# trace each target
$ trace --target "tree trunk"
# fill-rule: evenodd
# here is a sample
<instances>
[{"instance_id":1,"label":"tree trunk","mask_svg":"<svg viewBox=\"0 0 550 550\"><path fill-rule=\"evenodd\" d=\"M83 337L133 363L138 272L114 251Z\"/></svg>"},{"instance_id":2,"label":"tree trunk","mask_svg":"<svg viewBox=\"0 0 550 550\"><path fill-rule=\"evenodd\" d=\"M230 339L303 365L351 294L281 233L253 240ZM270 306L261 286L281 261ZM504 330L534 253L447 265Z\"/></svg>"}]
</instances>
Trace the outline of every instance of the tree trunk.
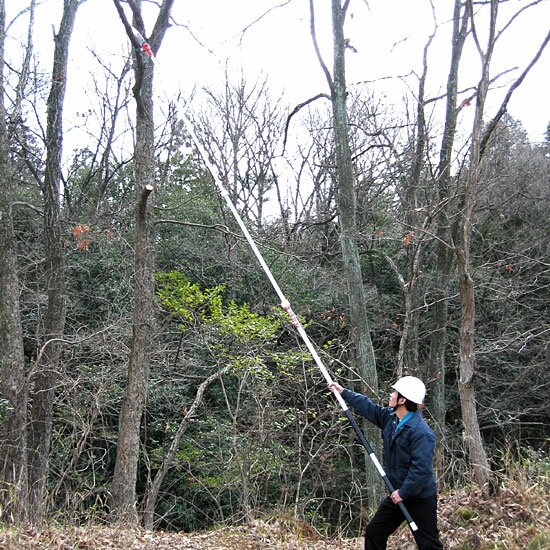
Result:
<instances>
[{"instance_id":1,"label":"tree trunk","mask_svg":"<svg viewBox=\"0 0 550 550\"><path fill-rule=\"evenodd\" d=\"M333 43L334 47L334 70L331 93L336 154L337 204L341 234L340 241L348 291L351 334L355 347L356 361L369 392L377 394L378 384L375 359L366 308L366 301L357 242L356 211L356 200L352 159L349 140L346 99L345 58L345 44L343 28L346 10L341 5L340 0L332 0ZM374 468L367 464L366 473L366 484L370 492L367 504L374 506L377 498L376 491L378 476ZM370 424L365 424L366 437L379 454L381 446L379 430Z\"/></svg>"},{"instance_id":2,"label":"tree trunk","mask_svg":"<svg viewBox=\"0 0 550 550\"><path fill-rule=\"evenodd\" d=\"M61 179L61 160L63 133L62 128L62 117L67 75L67 66L69 46L79 0L65 0L62 18L59 31L55 36L55 47L51 86L47 107L46 147L47 151L44 179L42 189L44 201L44 227L47 298L47 306L44 319L43 338L38 353L32 398L32 421L29 440L29 481L30 511L33 522L38 523L42 521L45 507L45 491L48 472L55 388L57 382L61 351L61 341L65 325L65 267L61 229L60 183Z\"/></svg>"},{"instance_id":3,"label":"tree trunk","mask_svg":"<svg viewBox=\"0 0 550 550\"><path fill-rule=\"evenodd\" d=\"M448 319L449 281L453 265L449 221L449 190L451 179L451 163L459 109L457 105L458 83L458 71L464 44L467 34L469 12L467 6L463 6L462 0L455 0L453 28L451 62L449 74L447 79L446 112L444 130L436 176L437 209L435 233L438 238L436 245L436 253L437 263L434 296L433 331L430 346L430 375L433 380L431 401L438 437L442 438L444 434L446 408L445 393L446 363L445 359L446 343L446 334Z\"/></svg>"},{"instance_id":4,"label":"tree trunk","mask_svg":"<svg viewBox=\"0 0 550 550\"><path fill-rule=\"evenodd\" d=\"M469 170L463 194L463 207L459 223L456 253L459 279L460 301L461 306L459 380L459 391L465 438L475 478L478 484L485 485L490 479L490 467L484 447L478 422L475 393L475 373L476 369L475 350L475 305L474 284L471 274L471 241L481 161L481 145L484 108L490 81L489 69L495 41L498 0L491 0L491 15L487 50L483 52L479 49L482 60L482 75L476 91L476 107L472 135Z\"/></svg>"},{"instance_id":5,"label":"tree trunk","mask_svg":"<svg viewBox=\"0 0 550 550\"><path fill-rule=\"evenodd\" d=\"M475 351L475 305L474 284L471 272L471 241L473 229L478 187L481 175L481 168L485 150L495 128L505 111L512 94L521 84L526 76L539 59L550 40L550 33L547 34L534 57L518 78L510 87L497 113L484 130L483 119L485 104L490 84L490 66L496 42L500 35L497 31L497 19L499 0L491 0L489 4L490 11L487 44L485 50L481 47L473 15L474 11L472 0L468 0L468 8L472 24L472 34L481 59L481 77L476 90L476 104L473 127L470 156L470 164L463 194L463 207L459 221L456 252L459 280L461 311L460 342L460 371L459 390L464 428L464 433L475 478L479 485L485 485L492 480L489 464L482 440L477 417L475 395L475 374L476 370Z\"/></svg>"},{"instance_id":6,"label":"tree trunk","mask_svg":"<svg viewBox=\"0 0 550 550\"><path fill-rule=\"evenodd\" d=\"M5 415L0 446L2 465L0 476L0 502L3 518L18 524L24 523L27 518L28 505L27 484L26 430L27 424L27 391L19 297L19 283L17 273L17 254L12 215L12 195L13 175L11 169L4 102L4 74L5 12L4 0L0 0L0 256L2 260L0 264L0 359L2 378L1 390L2 406Z\"/></svg>"},{"instance_id":7,"label":"tree trunk","mask_svg":"<svg viewBox=\"0 0 550 550\"><path fill-rule=\"evenodd\" d=\"M414 144L414 151L410 176L405 179L404 205L405 231L415 239L405 239L403 251L407 267L407 280L403 288L405 299L404 320L397 361L397 377L401 377L404 371L410 374L419 374L419 320L418 305L420 301L420 292L419 283L421 275L420 268L426 237L425 231L417 231L417 227L425 225L427 220L421 220L417 210L425 163L425 153L427 142L427 133L425 111L425 85L428 71L427 56L429 48L435 34L435 31L430 37L424 49L423 62L423 71L420 77L417 100L416 133Z\"/></svg>"},{"instance_id":8,"label":"tree trunk","mask_svg":"<svg viewBox=\"0 0 550 550\"><path fill-rule=\"evenodd\" d=\"M153 109L153 61L139 51L135 58L135 69L136 81L133 89L136 102L135 176L137 196L136 214L134 307L132 320L133 332L127 379L119 422L118 445L111 494L116 519L122 523L137 524L136 486L139 458L141 421L146 401L150 367L150 357L156 332L156 309L154 276L155 268L154 215L153 187L154 183L154 132ZM157 53L167 27L173 0L164 0L162 5L149 43L153 52ZM129 4L134 17L134 24L144 37L145 31L139 3L130 0ZM136 39L122 9L119 0L115 0L115 5L134 47Z\"/></svg>"},{"instance_id":9,"label":"tree trunk","mask_svg":"<svg viewBox=\"0 0 550 550\"><path fill-rule=\"evenodd\" d=\"M151 197L153 185L142 187L138 185L138 203L136 213L135 272L133 323L133 332L127 380L119 423L119 430L115 468L113 477L112 496L117 519L123 523L137 523L136 496L137 469L139 458L141 420L145 406L150 365L151 338L155 333L154 264L155 255L154 248L153 201ZM138 138L136 144L136 181L142 181L144 168L138 164ZM152 139L150 143L153 152Z\"/></svg>"}]
</instances>

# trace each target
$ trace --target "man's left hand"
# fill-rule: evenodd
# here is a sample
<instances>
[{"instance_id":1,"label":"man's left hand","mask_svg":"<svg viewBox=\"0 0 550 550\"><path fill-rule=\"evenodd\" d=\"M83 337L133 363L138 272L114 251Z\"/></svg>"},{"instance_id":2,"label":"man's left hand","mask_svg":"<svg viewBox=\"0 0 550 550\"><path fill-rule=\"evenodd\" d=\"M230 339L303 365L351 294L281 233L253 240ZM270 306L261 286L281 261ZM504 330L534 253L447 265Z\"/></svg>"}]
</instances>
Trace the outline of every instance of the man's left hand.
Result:
<instances>
[{"instance_id":1,"label":"man's left hand","mask_svg":"<svg viewBox=\"0 0 550 550\"><path fill-rule=\"evenodd\" d=\"M390 496L391 499L394 504L398 504L404 500L400 497L399 492L398 490L395 490Z\"/></svg>"}]
</instances>

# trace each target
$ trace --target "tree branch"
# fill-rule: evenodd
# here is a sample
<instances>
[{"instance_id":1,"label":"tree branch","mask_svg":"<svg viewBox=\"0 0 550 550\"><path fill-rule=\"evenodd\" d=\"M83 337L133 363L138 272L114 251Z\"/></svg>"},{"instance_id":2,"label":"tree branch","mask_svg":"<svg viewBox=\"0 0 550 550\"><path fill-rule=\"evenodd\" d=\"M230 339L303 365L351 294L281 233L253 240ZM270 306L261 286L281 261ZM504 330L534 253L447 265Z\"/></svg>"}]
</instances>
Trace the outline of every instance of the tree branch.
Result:
<instances>
[{"instance_id":1,"label":"tree branch","mask_svg":"<svg viewBox=\"0 0 550 550\"><path fill-rule=\"evenodd\" d=\"M480 156L483 157L489 140L496 126L506 111L509 102L513 93L522 83L525 78L532 68L541 57L542 53L550 41L550 31L549 31L535 55L523 72L518 78L510 87L498 111L486 128L481 140L480 151Z\"/></svg>"},{"instance_id":2,"label":"tree branch","mask_svg":"<svg viewBox=\"0 0 550 550\"><path fill-rule=\"evenodd\" d=\"M310 30L311 34L316 55L327 80L332 94L333 90L333 81L330 73L321 55L316 36L315 25L315 17L313 4L313 0L310 0Z\"/></svg>"},{"instance_id":3,"label":"tree branch","mask_svg":"<svg viewBox=\"0 0 550 550\"><path fill-rule=\"evenodd\" d=\"M287 0L282 3L277 5L270 8L250 23L243 28L240 32L241 38L240 36L239 45L241 45L245 34L251 27L257 23L272 11L278 8L283 7L289 4L293 0Z\"/></svg>"},{"instance_id":4,"label":"tree branch","mask_svg":"<svg viewBox=\"0 0 550 550\"><path fill-rule=\"evenodd\" d=\"M132 89L134 97L136 101L137 109L140 114L144 114L144 109L140 94L143 80L144 65L142 57L139 55L135 55L135 58L137 65L135 73L136 77L135 83ZM123 9L120 4L120 0L113 0L114 3L124 27L127 35L136 53L140 50L141 46L135 35ZM131 2L129 6L133 6ZM141 33L140 29L137 30ZM143 28L143 23L141 25Z\"/></svg>"},{"instance_id":5,"label":"tree branch","mask_svg":"<svg viewBox=\"0 0 550 550\"><path fill-rule=\"evenodd\" d=\"M285 150L288 137L288 130L290 122L292 117L296 114L304 107L318 99L322 98L331 99L328 95L323 93L320 93L315 96L297 105L292 111L287 118L285 126L284 134L283 149L282 154L284 155Z\"/></svg>"}]
</instances>

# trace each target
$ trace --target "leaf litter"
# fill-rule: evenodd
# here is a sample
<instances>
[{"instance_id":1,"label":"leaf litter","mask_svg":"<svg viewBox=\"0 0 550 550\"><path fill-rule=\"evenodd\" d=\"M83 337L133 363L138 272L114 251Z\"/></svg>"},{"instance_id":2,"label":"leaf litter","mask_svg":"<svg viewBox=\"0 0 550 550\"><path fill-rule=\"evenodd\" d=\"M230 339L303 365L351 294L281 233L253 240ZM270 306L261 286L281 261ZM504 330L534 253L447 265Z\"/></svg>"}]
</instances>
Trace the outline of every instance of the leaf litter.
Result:
<instances>
[{"instance_id":1,"label":"leaf litter","mask_svg":"<svg viewBox=\"0 0 550 550\"><path fill-rule=\"evenodd\" d=\"M35 550L40 549L73 550L260 550L268 548L274 550L362 550L363 538L325 537L303 522L290 522L275 517L264 521L257 520L242 526L225 526L205 532L192 533L155 531L100 525L53 527L41 529L3 527L0 531L0 550ZM550 495L544 486L535 484L528 487L517 484L502 487L497 495L488 497L475 487L457 490L439 497L439 525L445 549L480 550L550 550ZM405 525L391 537L388 546L389 550L416 550L409 529Z\"/></svg>"}]
</instances>

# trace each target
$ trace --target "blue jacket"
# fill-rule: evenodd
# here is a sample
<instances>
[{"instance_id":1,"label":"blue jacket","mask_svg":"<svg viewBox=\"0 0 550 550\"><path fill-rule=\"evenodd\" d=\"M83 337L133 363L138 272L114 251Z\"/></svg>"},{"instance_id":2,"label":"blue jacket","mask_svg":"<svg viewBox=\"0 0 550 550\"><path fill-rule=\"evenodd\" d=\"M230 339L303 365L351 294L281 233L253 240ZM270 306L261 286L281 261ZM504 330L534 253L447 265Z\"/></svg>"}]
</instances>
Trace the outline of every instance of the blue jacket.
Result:
<instances>
[{"instance_id":1,"label":"blue jacket","mask_svg":"<svg viewBox=\"0 0 550 550\"><path fill-rule=\"evenodd\" d=\"M341 393L345 401L349 404L359 413L381 429L384 445L384 467L388 478L404 500L411 498L427 498L436 494L436 483L432 464L435 447L435 434L425 421L420 412L416 411L406 423L397 429L398 419L393 409L374 404L369 398L346 389Z\"/></svg>"}]
</instances>

